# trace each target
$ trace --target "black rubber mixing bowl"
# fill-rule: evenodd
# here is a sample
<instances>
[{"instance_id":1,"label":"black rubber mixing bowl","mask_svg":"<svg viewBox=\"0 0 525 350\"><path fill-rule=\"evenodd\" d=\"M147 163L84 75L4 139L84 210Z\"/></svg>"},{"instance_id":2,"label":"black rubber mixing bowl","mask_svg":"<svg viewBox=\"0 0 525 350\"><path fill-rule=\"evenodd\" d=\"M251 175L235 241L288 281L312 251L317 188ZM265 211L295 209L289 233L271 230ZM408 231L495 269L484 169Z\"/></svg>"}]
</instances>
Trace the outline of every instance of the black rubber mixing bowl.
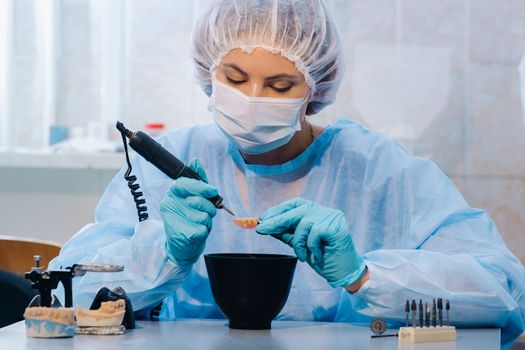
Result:
<instances>
[{"instance_id":1,"label":"black rubber mixing bowl","mask_svg":"<svg viewBox=\"0 0 525 350\"><path fill-rule=\"evenodd\" d=\"M286 255L266 254L246 254L225 253L221 254L208 254L204 256L213 296L222 313L229 319L229 327L237 329L271 329L271 323L284 306L289 294L297 261L296 257Z\"/></svg>"}]
</instances>

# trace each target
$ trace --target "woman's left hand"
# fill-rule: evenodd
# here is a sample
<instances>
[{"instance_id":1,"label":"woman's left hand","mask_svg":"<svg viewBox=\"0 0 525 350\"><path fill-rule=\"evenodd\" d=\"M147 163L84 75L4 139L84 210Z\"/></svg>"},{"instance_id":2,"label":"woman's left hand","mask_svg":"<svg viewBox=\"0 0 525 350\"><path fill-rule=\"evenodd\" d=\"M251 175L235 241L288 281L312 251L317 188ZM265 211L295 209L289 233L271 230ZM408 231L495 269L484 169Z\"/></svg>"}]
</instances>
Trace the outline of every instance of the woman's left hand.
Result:
<instances>
[{"instance_id":1,"label":"woman's left hand","mask_svg":"<svg viewBox=\"0 0 525 350\"><path fill-rule=\"evenodd\" d=\"M317 273L323 277L334 287L345 287L353 285L361 278L365 271L366 267L364 260L356 252L346 220L342 211L325 207L301 198L294 198L269 209L259 218L261 222L256 228L257 233L271 235L290 245L301 262L306 261Z\"/></svg>"}]
</instances>

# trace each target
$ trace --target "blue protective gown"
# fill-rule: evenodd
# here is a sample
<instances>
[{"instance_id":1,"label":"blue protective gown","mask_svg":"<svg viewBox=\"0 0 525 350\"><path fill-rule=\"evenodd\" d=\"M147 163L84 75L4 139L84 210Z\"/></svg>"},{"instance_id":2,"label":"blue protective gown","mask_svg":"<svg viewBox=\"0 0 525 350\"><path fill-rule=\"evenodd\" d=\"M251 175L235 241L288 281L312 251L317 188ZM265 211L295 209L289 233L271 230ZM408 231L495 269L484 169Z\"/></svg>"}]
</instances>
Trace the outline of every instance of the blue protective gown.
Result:
<instances>
[{"instance_id":1,"label":"blue protective gown","mask_svg":"<svg viewBox=\"0 0 525 350\"><path fill-rule=\"evenodd\" d=\"M494 326L502 328L502 344L507 346L523 331L525 306L525 271L522 264L507 248L492 220L485 211L471 208L451 182L433 162L408 155L400 146L383 136L347 120L341 120L324 130L305 151L294 159L281 165L248 165L214 124L181 129L160 137L159 142L186 163L195 156L203 163L210 183L217 186L227 205L240 217L258 216L271 207L293 197L299 196L344 212L358 253L363 255L369 270L370 279L354 294L332 288L305 263L298 263L289 299L277 319L297 320L340 321L368 324L372 317L383 316L396 326L405 322L404 304L407 299L430 301L438 297L451 300L451 323L460 327L477 327ZM96 222L85 227L68 241L50 265L53 269L79 263L111 263L125 265L125 271L118 273L89 273L74 280L74 301L88 307L99 288L121 286L129 293L135 310L147 310L164 300L162 318L223 318L211 295L203 257L191 268L181 268L168 259L164 248L165 236L159 206L172 180L140 157L133 159L133 169L146 199L150 218L139 224L134 203L121 170L108 186L96 210ZM237 228L229 214L220 210L214 220L204 253L225 252L276 253L294 254L292 249L276 239Z\"/></svg>"}]
</instances>

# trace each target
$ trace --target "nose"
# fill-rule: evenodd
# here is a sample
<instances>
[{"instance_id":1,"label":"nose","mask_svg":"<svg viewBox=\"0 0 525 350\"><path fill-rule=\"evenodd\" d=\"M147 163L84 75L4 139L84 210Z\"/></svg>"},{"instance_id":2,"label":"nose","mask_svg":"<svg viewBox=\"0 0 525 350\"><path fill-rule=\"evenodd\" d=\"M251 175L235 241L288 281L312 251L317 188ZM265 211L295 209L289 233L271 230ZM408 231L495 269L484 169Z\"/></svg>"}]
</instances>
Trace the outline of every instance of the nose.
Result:
<instances>
[{"instance_id":1,"label":"nose","mask_svg":"<svg viewBox=\"0 0 525 350\"><path fill-rule=\"evenodd\" d=\"M253 81L255 82L251 82L249 86L248 96L253 97L263 97L263 90L264 86L262 82L257 82Z\"/></svg>"}]
</instances>

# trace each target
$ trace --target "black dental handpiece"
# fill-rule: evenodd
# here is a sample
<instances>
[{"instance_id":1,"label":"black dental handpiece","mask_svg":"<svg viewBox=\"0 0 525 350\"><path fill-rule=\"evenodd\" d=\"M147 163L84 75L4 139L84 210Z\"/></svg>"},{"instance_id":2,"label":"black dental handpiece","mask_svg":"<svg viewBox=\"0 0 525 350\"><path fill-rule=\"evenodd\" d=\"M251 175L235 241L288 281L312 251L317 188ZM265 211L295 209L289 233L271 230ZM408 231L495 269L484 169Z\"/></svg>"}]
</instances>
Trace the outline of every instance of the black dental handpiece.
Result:
<instances>
[{"instance_id":1,"label":"black dental handpiece","mask_svg":"<svg viewBox=\"0 0 525 350\"><path fill-rule=\"evenodd\" d=\"M133 132L125 128L125 127L121 122L117 122L116 127L122 133L129 139L129 146L135 150L139 154L169 177L174 180L180 177L184 177L202 180L197 173L190 169L185 164L164 148L157 142L143 131ZM219 195L208 199L213 203L216 208L225 210L232 215L235 216L233 212L223 205L223 198Z\"/></svg>"}]
</instances>

